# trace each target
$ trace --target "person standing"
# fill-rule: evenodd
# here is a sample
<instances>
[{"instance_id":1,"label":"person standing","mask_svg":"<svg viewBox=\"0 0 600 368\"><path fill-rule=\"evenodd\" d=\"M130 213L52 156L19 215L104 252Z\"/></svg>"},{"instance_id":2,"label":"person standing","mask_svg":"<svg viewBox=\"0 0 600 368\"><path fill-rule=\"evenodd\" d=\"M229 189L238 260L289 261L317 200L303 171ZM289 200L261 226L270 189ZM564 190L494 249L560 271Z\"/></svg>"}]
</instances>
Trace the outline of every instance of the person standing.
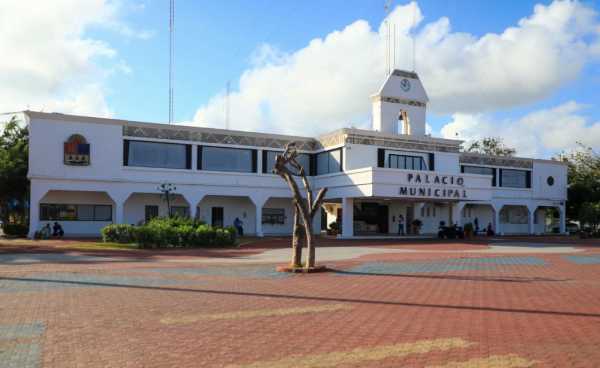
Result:
<instances>
[{"instance_id":1,"label":"person standing","mask_svg":"<svg viewBox=\"0 0 600 368\"><path fill-rule=\"evenodd\" d=\"M398 217L398 235L405 235L404 222L404 218L402 214L401 213Z\"/></svg>"},{"instance_id":2,"label":"person standing","mask_svg":"<svg viewBox=\"0 0 600 368\"><path fill-rule=\"evenodd\" d=\"M237 217L236 217L233 223L234 227L237 229L238 233L239 236L243 236L243 222Z\"/></svg>"}]
</instances>

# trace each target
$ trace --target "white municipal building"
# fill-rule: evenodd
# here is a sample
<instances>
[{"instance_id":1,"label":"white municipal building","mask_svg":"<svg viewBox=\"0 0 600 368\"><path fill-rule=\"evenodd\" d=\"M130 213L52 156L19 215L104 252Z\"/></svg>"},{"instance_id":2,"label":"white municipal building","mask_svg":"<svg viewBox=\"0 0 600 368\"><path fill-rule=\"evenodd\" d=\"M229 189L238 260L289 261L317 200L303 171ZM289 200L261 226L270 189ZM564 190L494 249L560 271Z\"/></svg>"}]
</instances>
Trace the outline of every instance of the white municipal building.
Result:
<instances>
[{"instance_id":1,"label":"white municipal building","mask_svg":"<svg viewBox=\"0 0 600 368\"><path fill-rule=\"evenodd\" d=\"M463 225L476 219L481 229L491 225L497 234L538 234L550 232L565 233L565 208L568 168L560 162L527 158L499 157L459 152L461 141L429 137L425 132L428 97L417 74L396 69L372 97L372 130L342 129L317 137L303 137L172 125L29 111L24 113L30 132L29 176L31 184L30 235L47 223L60 222L67 236L98 236L101 228L110 223L137 224L155 216L167 216L167 206L157 188L160 183L169 182L177 186L171 212L200 219L206 223L221 226L231 225L236 217L243 221L245 233L258 235L291 235L293 216L290 190L281 178L271 173L275 157L289 141L295 141L300 152L299 160L310 173L310 179L315 190L321 187L329 187L321 216L315 216L314 230L318 232L336 220L341 226L341 237L384 236L397 233L400 218L408 225L416 218L422 221L421 234L436 234L440 223Z\"/></svg>"}]
</instances>

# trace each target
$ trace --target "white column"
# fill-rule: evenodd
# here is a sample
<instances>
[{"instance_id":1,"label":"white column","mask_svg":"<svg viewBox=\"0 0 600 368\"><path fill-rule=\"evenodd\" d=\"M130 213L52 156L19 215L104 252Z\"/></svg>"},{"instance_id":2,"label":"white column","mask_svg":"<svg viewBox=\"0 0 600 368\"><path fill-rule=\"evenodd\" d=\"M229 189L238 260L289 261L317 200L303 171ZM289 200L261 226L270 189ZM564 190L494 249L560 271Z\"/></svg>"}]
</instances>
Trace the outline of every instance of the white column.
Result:
<instances>
[{"instance_id":1,"label":"white column","mask_svg":"<svg viewBox=\"0 0 600 368\"><path fill-rule=\"evenodd\" d=\"M457 202L452 204L451 205L452 221L459 226L462 226L462 211L464 207L467 204L464 202ZM453 224L448 224L451 225Z\"/></svg>"},{"instance_id":2,"label":"white column","mask_svg":"<svg viewBox=\"0 0 600 368\"><path fill-rule=\"evenodd\" d=\"M205 194L201 192L196 191L186 190L187 191L182 191L180 192L188 203L190 210L190 218L195 219L197 215L198 209L199 204L203 198Z\"/></svg>"},{"instance_id":3,"label":"white column","mask_svg":"<svg viewBox=\"0 0 600 368\"><path fill-rule=\"evenodd\" d=\"M503 206L501 205L495 205L493 206L494 214L494 230L495 234L500 235L502 235L500 227L500 212Z\"/></svg>"},{"instance_id":4,"label":"white column","mask_svg":"<svg viewBox=\"0 0 600 368\"><path fill-rule=\"evenodd\" d=\"M29 218L29 230L28 237L32 239L36 231L40 230L39 218L40 214L39 215L40 202L41 200L47 192L47 188L42 188L41 185L32 180L31 185L30 193Z\"/></svg>"},{"instance_id":5,"label":"white column","mask_svg":"<svg viewBox=\"0 0 600 368\"><path fill-rule=\"evenodd\" d=\"M253 203L254 203L256 212L255 219L255 235L258 237L262 237L264 236L262 228L262 209L268 198L259 196L251 196L250 198Z\"/></svg>"},{"instance_id":6,"label":"white column","mask_svg":"<svg viewBox=\"0 0 600 368\"><path fill-rule=\"evenodd\" d=\"M120 201L115 200L115 218L113 222L116 224L123 224L124 222L124 200L118 200Z\"/></svg>"},{"instance_id":7,"label":"white column","mask_svg":"<svg viewBox=\"0 0 600 368\"><path fill-rule=\"evenodd\" d=\"M354 211L353 203L353 198L342 198L342 238L349 238L354 236L353 222L353 209Z\"/></svg>"},{"instance_id":8,"label":"white column","mask_svg":"<svg viewBox=\"0 0 600 368\"><path fill-rule=\"evenodd\" d=\"M263 150L259 149L258 151L257 149L257 164L256 162L257 172L258 174L262 174L263 172L263 159L262 159L264 152L263 154ZM271 174L271 173L268 167L267 170L267 174Z\"/></svg>"},{"instance_id":9,"label":"white column","mask_svg":"<svg viewBox=\"0 0 600 368\"><path fill-rule=\"evenodd\" d=\"M537 208L537 206L527 206L529 214L528 218L529 228L529 234L531 235L535 235L535 215Z\"/></svg>"},{"instance_id":10,"label":"white column","mask_svg":"<svg viewBox=\"0 0 600 368\"><path fill-rule=\"evenodd\" d=\"M415 213L415 218L419 218L422 219L421 212L422 208L426 205L425 204L424 202L419 202L414 205Z\"/></svg>"},{"instance_id":11,"label":"white column","mask_svg":"<svg viewBox=\"0 0 600 368\"><path fill-rule=\"evenodd\" d=\"M262 205L256 205L256 236L261 237L263 237L264 236L262 228Z\"/></svg>"},{"instance_id":12,"label":"white column","mask_svg":"<svg viewBox=\"0 0 600 368\"><path fill-rule=\"evenodd\" d=\"M566 234L566 209L564 205L562 205L558 208L559 212L559 232L562 234Z\"/></svg>"},{"instance_id":13,"label":"white column","mask_svg":"<svg viewBox=\"0 0 600 368\"><path fill-rule=\"evenodd\" d=\"M123 191L119 189L114 190L106 192L111 198L115 204L115 215L113 219L113 223L118 224L123 224L125 220L124 207L125 203L131 194L131 192L127 191Z\"/></svg>"}]
</instances>

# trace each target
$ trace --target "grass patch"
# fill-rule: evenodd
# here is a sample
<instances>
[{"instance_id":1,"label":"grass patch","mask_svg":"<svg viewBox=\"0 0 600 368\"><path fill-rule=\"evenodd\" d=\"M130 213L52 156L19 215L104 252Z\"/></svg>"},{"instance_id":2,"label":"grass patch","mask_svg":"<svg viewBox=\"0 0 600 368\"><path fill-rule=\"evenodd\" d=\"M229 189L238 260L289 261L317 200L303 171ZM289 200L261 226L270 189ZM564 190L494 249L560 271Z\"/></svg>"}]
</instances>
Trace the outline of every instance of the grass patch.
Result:
<instances>
[{"instance_id":1,"label":"grass patch","mask_svg":"<svg viewBox=\"0 0 600 368\"><path fill-rule=\"evenodd\" d=\"M63 248L77 249L92 250L100 250L104 249L117 250L135 250L139 249L138 244L126 244L110 242L105 243L105 242L80 242L76 243L70 243L57 246Z\"/></svg>"}]
</instances>

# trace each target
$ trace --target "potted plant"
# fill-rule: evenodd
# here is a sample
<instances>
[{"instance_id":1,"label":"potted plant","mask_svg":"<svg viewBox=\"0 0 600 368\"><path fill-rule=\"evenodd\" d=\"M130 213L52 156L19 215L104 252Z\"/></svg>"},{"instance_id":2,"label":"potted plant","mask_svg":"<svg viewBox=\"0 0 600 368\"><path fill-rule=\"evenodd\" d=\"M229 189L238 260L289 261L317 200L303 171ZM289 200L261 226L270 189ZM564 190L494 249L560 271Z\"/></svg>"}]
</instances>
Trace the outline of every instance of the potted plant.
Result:
<instances>
[{"instance_id":1,"label":"potted plant","mask_svg":"<svg viewBox=\"0 0 600 368\"><path fill-rule=\"evenodd\" d=\"M414 234L418 235L422 226L422 221L419 219L414 219L411 223L413 230L413 234Z\"/></svg>"},{"instance_id":2,"label":"potted plant","mask_svg":"<svg viewBox=\"0 0 600 368\"><path fill-rule=\"evenodd\" d=\"M465 238L470 239L473 237L474 228L472 223L466 223L463 228L464 232Z\"/></svg>"}]
</instances>

